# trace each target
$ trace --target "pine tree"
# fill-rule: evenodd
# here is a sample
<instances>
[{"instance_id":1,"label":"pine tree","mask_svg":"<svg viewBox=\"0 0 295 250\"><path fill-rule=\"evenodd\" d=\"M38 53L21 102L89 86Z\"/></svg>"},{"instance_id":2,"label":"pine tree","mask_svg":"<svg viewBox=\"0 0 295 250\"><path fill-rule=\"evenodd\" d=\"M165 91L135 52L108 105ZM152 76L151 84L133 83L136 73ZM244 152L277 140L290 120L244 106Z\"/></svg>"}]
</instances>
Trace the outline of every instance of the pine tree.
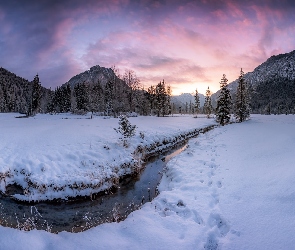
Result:
<instances>
[{"instance_id":1,"label":"pine tree","mask_svg":"<svg viewBox=\"0 0 295 250\"><path fill-rule=\"evenodd\" d=\"M123 145L126 147L128 146L127 139L132 137L135 135L136 129L136 125L131 125L129 121L125 115L120 115L119 118L119 128L114 128L114 130L118 133L120 133L123 137L124 138L119 138L123 141Z\"/></svg>"},{"instance_id":2,"label":"pine tree","mask_svg":"<svg viewBox=\"0 0 295 250\"><path fill-rule=\"evenodd\" d=\"M50 91L47 104L47 112L52 113L55 111L54 102L54 90L53 92L50 87L50 90Z\"/></svg>"},{"instance_id":3,"label":"pine tree","mask_svg":"<svg viewBox=\"0 0 295 250\"><path fill-rule=\"evenodd\" d=\"M105 112L106 116L110 116L113 111L113 110L114 88L113 82L109 81L107 82L105 89Z\"/></svg>"},{"instance_id":4,"label":"pine tree","mask_svg":"<svg viewBox=\"0 0 295 250\"><path fill-rule=\"evenodd\" d=\"M85 83L80 84L78 83L74 88L74 92L76 99L76 109L82 111L87 111L88 107L88 94L87 87Z\"/></svg>"},{"instance_id":5,"label":"pine tree","mask_svg":"<svg viewBox=\"0 0 295 250\"><path fill-rule=\"evenodd\" d=\"M230 121L230 115L231 105L232 105L230 92L227 86L228 79L227 79L225 74L224 73L220 83L220 91L217 102L216 115L216 121L220 123L222 126Z\"/></svg>"},{"instance_id":6,"label":"pine tree","mask_svg":"<svg viewBox=\"0 0 295 250\"><path fill-rule=\"evenodd\" d=\"M64 100L63 105L63 111L65 112L69 112L71 108L71 89L69 84L67 84L66 87L63 88L63 96Z\"/></svg>"},{"instance_id":7,"label":"pine tree","mask_svg":"<svg viewBox=\"0 0 295 250\"><path fill-rule=\"evenodd\" d=\"M170 115L172 113L171 100L172 91L170 85L168 85L166 89L166 96L165 109L165 113L166 115Z\"/></svg>"},{"instance_id":8,"label":"pine tree","mask_svg":"<svg viewBox=\"0 0 295 250\"><path fill-rule=\"evenodd\" d=\"M208 88L206 91L205 101L204 106L204 111L207 116L207 118L210 118L211 112L212 114L213 109L211 101L211 92L209 88L209 85Z\"/></svg>"},{"instance_id":9,"label":"pine tree","mask_svg":"<svg viewBox=\"0 0 295 250\"><path fill-rule=\"evenodd\" d=\"M192 114L193 114L194 111L192 102L190 99L189 108L189 113Z\"/></svg>"},{"instance_id":10,"label":"pine tree","mask_svg":"<svg viewBox=\"0 0 295 250\"><path fill-rule=\"evenodd\" d=\"M154 109L155 109L156 97L156 91L154 86L152 84L148 89L148 97L150 112L150 114L152 114Z\"/></svg>"},{"instance_id":11,"label":"pine tree","mask_svg":"<svg viewBox=\"0 0 295 250\"><path fill-rule=\"evenodd\" d=\"M40 102L42 95L42 88L40 83L38 73L34 78L32 88L31 105L31 115L34 114L38 113L40 106Z\"/></svg>"},{"instance_id":12,"label":"pine tree","mask_svg":"<svg viewBox=\"0 0 295 250\"><path fill-rule=\"evenodd\" d=\"M156 108L157 116L159 117L160 115L164 117L165 113L165 107L167 95L166 92L164 79L163 82L158 83L155 89Z\"/></svg>"},{"instance_id":13,"label":"pine tree","mask_svg":"<svg viewBox=\"0 0 295 250\"><path fill-rule=\"evenodd\" d=\"M197 88L195 91L194 100L195 98L195 104L194 108L196 115L195 117L197 117L198 112L199 114L200 108L200 100Z\"/></svg>"},{"instance_id":14,"label":"pine tree","mask_svg":"<svg viewBox=\"0 0 295 250\"><path fill-rule=\"evenodd\" d=\"M240 75L238 81L238 85L236 94L235 109L234 107L235 113L235 117L238 122L242 122L250 118L250 106L249 101L250 103L249 96L248 87L246 82L244 78L244 73L241 67Z\"/></svg>"}]
</instances>

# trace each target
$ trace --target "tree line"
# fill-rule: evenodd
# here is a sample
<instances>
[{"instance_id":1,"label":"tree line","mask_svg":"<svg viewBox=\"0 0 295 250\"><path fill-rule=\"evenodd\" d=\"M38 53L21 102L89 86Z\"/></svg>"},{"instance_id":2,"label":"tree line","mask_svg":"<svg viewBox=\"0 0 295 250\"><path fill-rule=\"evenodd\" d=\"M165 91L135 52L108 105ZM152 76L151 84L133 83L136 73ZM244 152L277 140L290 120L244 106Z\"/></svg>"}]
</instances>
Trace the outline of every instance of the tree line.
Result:
<instances>
[{"instance_id":1,"label":"tree line","mask_svg":"<svg viewBox=\"0 0 295 250\"><path fill-rule=\"evenodd\" d=\"M222 125L224 125L230 122L231 114L233 113L235 118L237 122L242 122L250 118L251 109L250 106L250 94L249 87L245 80L243 71L241 68L240 74L238 80L238 85L237 90L235 94L235 100L233 103L231 94L228 88L228 80L224 73L220 82L220 91L217 100L217 106L215 110L212 105L211 98L211 92L208 86L205 99L204 110L208 119L214 111L216 116L216 121Z\"/></svg>"},{"instance_id":2,"label":"tree line","mask_svg":"<svg viewBox=\"0 0 295 250\"><path fill-rule=\"evenodd\" d=\"M83 114L89 112L94 112L103 115L116 117L123 113L136 113L142 115L152 115L163 116L171 114L171 88L164 80L153 86L145 90L134 71L130 70L126 70L124 74L120 75L117 69L113 66L113 74L107 75L107 81L101 82L99 81L90 83L83 81L73 85L67 84L57 87L53 90L42 87L38 73L34 78L32 82L19 77L12 73L0 67L0 112L17 112L32 116L38 113L59 113L70 112L78 114Z\"/></svg>"},{"instance_id":3,"label":"tree line","mask_svg":"<svg viewBox=\"0 0 295 250\"><path fill-rule=\"evenodd\" d=\"M99 81L90 83L84 82L79 82L73 85L66 84L53 90L42 87L38 73L31 82L19 77L12 73L0 67L0 112L19 112L31 116L37 113L57 113L70 112L81 114L88 112L95 112L102 115L116 117L123 113L136 113L140 115L149 115L164 116L175 113L189 113L193 114L204 113L209 117L214 113L218 122L225 124L229 121L228 114L233 113L238 121L243 121L249 118L250 112L250 106L252 111L267 114L294 113L294 80L278 79L258 85L255 90L245 82L244 73L241 69L237 91L231 96L227 86L228 82L224 74L220 83L220 91L215 109L213 107L211 97L211 92L208 86L206 93L204 106L200 107L200 100L197 88L194 94L194 102L191 101L181 108L175 105L171 100L172 89L164 80L145 89L133 70L126 70L122 76L117 69L113 66L112 73L105 84Z\"/></svg>"}]
</instances>

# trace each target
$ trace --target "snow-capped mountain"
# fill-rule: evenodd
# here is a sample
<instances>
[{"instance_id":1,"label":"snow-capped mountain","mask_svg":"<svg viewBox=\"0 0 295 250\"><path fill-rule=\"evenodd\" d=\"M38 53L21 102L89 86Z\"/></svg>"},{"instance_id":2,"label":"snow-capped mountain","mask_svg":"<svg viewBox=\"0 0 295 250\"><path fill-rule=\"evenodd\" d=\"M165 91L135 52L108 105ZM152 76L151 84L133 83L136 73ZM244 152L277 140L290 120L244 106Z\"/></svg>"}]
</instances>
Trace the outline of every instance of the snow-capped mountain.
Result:
<instances>
[{"instance_id":1,"label":"snow-capped mountain","mask_svg":"<svg viewBox=\"0 0 295 250\"><path fill-rule=\"evenodd\" d=\"M180 107L184 108L187 102L188 105L191 101L191 103L195 103L194 96L192 94L188 93L182 93L182 94L177 96L173 96L171 97L171 101L176 107ZM204 95L199 93L200 102L200 106L203 106L204 104L204 99L205 99Z\"/></svg>"},{"instance_id":2,"label":"snow-capped mountain","mask_svg":"<svg viewBox=\"0 0 295 250\"><path fill-rule=\"evenodd\" d=\"M263 63L254 69L254 71L245 74L245 78L246 82L254 88L258 85L262 83L276 79L280 79L293 80L295 79L295 49L292 52L284 54L274 55L272 56ZM237 87L238 81L236 80L229 84L230 89L235 92Z\"/></svg>"},{"instance_id":3,"label":"snow-capped mountain","mask_svg":"<svg viewBox=\"0 0 295 250\"><path fill-rule=\"evenodd\" d=\"M245 79L249 86L251 97L251 107L253 113L265 113L265 110L269 108L271 113L293 113L295 108L295 49L291 52L272 56L259 66L255 68L253 72L249 72L245 74ZM234 96L238 85L238 79L237 79L228 85L234 100ZM212 95L212 101L214 105L219 93L219 91Z\"/></svg>"}]
</instances>

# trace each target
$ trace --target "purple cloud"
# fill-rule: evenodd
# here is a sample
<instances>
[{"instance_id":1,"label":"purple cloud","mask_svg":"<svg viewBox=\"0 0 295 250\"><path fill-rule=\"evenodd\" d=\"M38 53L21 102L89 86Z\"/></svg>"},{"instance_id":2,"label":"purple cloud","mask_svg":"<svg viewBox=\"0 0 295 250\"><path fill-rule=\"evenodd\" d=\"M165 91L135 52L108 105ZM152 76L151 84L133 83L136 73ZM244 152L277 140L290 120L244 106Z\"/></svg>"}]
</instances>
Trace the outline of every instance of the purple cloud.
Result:
<instances>
[{"instance_id":1,"label":"purple cloud","mask_svg":"<svg viewBox=\"0 0 295 250\"><path fill-rule=\"evenodd\" d=\"M126 68L135 70L143 84L157 83L164 77L179 93L182 87L191 91L197 87L204 92L208 85L214 91L218 90L220 78L224 72L230 81L234 80L241 66L246 70L252 70L274 53L284 53L294 49L295 39L295 4L291 1L283 0L279 2L272 0L257 1L249 0L243 2L219 0L182 1L174 0L167 1L139 0L117 0L107 1L87 0L82 2L78 0L57 1L53 0L36 1L30 0L23 2L12 0L1 3L0 10L0 66L31 80L38 71L43 85L55 87L64 83L71 77L97 64L107 67L115 65L122 70Z\"/></svg>"}]
</instances>

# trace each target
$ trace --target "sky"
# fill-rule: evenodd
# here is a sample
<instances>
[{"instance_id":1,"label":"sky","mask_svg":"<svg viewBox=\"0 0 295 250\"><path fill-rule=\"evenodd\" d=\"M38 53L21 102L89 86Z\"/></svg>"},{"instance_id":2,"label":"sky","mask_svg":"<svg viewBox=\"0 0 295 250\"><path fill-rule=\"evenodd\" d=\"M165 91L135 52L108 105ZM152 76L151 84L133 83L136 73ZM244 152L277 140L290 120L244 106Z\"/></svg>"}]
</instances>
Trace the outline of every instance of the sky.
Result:
<instances>
[{"instance_id":1,"label":"sky","mask_svg":"<svg viewBox=\"0 0 295 250\"><path fill-rule=\"evenodd\" d=\"M245 0L241 1L229 0L157 0L110 0L106 1L98 0L25 0L0 0L0 66L31 81L38 72L42 86L54 88L65 83L72 77L96 65L109 68L115 65L122 75L126 70L133 70L145 88L154 85L163 80L172 87L172 94L191 93L196 89L204 94L208 86L214 92L218 91L220 80L225 73L230 83L237 78L242 67L245 72L250 72L272 55L290 52L295 49L295 0Z\"/></svg>"}]
</instances>

